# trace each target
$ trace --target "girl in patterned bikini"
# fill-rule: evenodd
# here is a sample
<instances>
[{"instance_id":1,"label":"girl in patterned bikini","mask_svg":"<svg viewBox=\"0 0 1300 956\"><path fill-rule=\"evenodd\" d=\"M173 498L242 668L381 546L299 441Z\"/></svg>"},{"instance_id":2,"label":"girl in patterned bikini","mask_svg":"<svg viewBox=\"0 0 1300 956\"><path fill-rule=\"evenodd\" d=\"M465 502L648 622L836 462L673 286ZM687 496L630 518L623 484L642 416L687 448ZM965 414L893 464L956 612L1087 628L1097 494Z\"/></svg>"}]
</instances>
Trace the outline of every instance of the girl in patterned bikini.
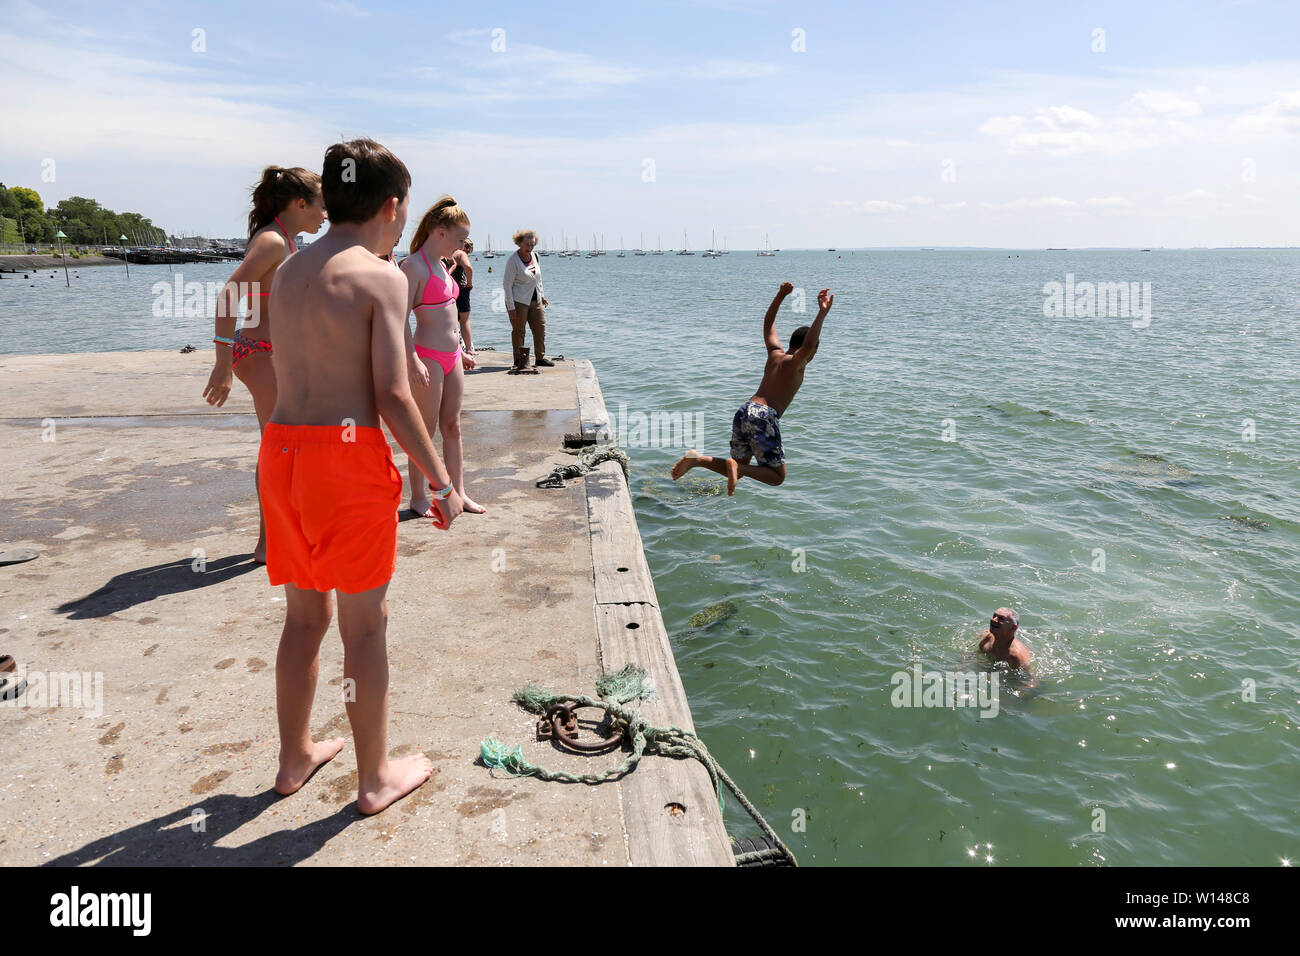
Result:
<instances>
[{"instance_id":1,"label":"girl in patterned bikini","mask_svg":"<svg viewBox=\"0 0 1300 956\"><path fill-rule=\"evenodd\" d=\"M234 375L242 381L252 395L261 433L276 405L276 383L271 359L270 288L279 265L296 249L292 237L302 232L316 234L326 217L318 175L306 169L269 166L253 191L253 207L248 219L249 233L244 259L231 276L218 299L215 323L215 362L203 395L209 404L221 407L230 395ZM259 503L259 536L253 554L256 562L265 563L265 525ZM240 329L236 329L239 300L244 293L249 296L248 313Z\"/></svg>"}]
</instances>

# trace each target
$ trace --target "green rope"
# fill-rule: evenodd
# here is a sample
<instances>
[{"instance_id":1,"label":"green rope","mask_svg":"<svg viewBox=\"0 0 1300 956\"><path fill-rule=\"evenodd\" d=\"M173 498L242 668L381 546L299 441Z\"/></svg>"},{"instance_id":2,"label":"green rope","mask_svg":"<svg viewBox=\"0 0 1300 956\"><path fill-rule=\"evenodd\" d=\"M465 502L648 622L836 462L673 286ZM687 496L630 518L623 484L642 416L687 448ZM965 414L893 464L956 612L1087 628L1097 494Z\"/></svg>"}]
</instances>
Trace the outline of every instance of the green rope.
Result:
<instances>
[{"instance_id":1,"label":"green rope","mask_svg":"<svg viewBox=\"0 0 1300 956\"><path fill-rule=\"evenodd\" d=\"M584 447L577 453L578 459L574 464L556 466L550 474L536 482L536 488L562 488L566 479L578 477L586 474L599 464L606 461L617 461L622 468L626 482L630 482L629 471L629 459L627 454L615 444L598 444Z\"/></svg>"},{"instance_id":2,"label":"green rope","mask_svg":"<svg viewBox=\"0 0 1300 956\"><path fill-rule=\"evenodd\" d=\"M625 706L630 700L650 698L654 691L643 668L629 663L616 673L603 675L597 682L598 698L582 695L560 695L531 684L515 692L513 699L518 705L531 712L544 715L552 705L572 701L579 706L605 709L614 732L620 733L631 746L631 754L616 767L599 774L548 770L527 760L520 745L510 748L493 737L483 740L480 750L481 761L487 768L500 769L514 776L534 776L541 780L595 785L624 776L635 769L644 755L698 759L708 771L721 811L724 807L719 781L725 784L767 837L772 849L755 851L764 858L782 857L793 865L798 865L794 855L694 733L675 727L656 727L648 724L637 710Z\"/></svg>"}]
</instances>

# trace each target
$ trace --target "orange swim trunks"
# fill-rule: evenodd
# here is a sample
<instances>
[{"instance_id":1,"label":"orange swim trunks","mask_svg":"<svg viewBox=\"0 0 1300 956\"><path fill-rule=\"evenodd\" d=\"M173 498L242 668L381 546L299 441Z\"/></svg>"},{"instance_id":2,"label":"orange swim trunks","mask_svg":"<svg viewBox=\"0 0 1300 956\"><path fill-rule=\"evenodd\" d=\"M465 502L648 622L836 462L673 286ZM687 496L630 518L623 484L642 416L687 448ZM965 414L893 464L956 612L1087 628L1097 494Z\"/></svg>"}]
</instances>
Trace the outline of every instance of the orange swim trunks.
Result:
<instances>
[{"instance_id":1,"label":"orange swim trunks","mask_svg":"<svg viewBox=\"0 0 1300 956\"><path fill-rule=\"evenodd\" d=\"M267 569L272 587L290 582L302 589L356 593L378 587L391 579L395 569L398 511L403 483L381 428L288 425L271 422L265 428L259 453L259 487L267 537Z\"/></svg>"}]
</instances>

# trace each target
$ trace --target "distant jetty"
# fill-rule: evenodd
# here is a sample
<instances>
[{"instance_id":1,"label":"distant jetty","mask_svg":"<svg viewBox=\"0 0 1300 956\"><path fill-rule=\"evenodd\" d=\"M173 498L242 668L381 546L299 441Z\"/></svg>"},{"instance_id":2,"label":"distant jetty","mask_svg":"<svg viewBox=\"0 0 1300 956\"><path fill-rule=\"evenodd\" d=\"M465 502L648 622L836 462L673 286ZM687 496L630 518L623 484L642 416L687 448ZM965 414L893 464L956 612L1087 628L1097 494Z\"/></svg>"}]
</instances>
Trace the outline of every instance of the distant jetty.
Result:
<instances>
[{"instance_id":1,"label":"distant jetty","mask_svg":"<svg viewBox=\"0 0 1300 956\"><path fill-rule=\"evenodd\" d=\"M244 251L238 248L215 250L144 248L124 250L120 248L109 247L103 249L101 254L84 253L76 258L67 252L62 257L57 254L0 255L0 273L25 272L36 270L59 268L66 264L69 268L122 265L124 259L129 259L129 265L140 265L195 263L212 263L242 259Z\"/></svg>"},{"instance_id":2,"label":"distant jetty","mask_svg":"<svg viewBox=\"0 0 1300 956\"><path fill-rule=\"evenodd\" d=\"M242 259L244 254L243 250L210 250L151 248L127 250L108 248L103 251L103 255L119 261L129 257L130 264L174 264L204 262L212 263Z\"/></svg>"}]
</instances>

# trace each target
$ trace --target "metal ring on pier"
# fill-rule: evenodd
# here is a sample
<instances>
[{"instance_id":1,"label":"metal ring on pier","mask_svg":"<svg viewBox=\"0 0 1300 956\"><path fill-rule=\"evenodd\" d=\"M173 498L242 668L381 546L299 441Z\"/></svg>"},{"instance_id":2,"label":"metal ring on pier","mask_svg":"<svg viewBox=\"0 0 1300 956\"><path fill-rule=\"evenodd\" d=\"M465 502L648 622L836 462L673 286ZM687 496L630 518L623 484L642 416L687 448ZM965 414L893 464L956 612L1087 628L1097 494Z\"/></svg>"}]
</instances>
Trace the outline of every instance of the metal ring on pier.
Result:
<instances>
[{"instance_id":1,"label":"metal ring on pier","mask_svg":"<svg viewBox=\"0 0 1300 956\"><path fill-rule=\"evenodd\" d=\"M554 705L548 710L547 719L551 723L553 738L569 749L582 753L599 753L619 746L623 740L623 736L616 726L614 735L606 739L590 742L582 742L571 736L566 726L576 727L576 711L580 705L574 701Z\"/></svg>"}]
</instances>

